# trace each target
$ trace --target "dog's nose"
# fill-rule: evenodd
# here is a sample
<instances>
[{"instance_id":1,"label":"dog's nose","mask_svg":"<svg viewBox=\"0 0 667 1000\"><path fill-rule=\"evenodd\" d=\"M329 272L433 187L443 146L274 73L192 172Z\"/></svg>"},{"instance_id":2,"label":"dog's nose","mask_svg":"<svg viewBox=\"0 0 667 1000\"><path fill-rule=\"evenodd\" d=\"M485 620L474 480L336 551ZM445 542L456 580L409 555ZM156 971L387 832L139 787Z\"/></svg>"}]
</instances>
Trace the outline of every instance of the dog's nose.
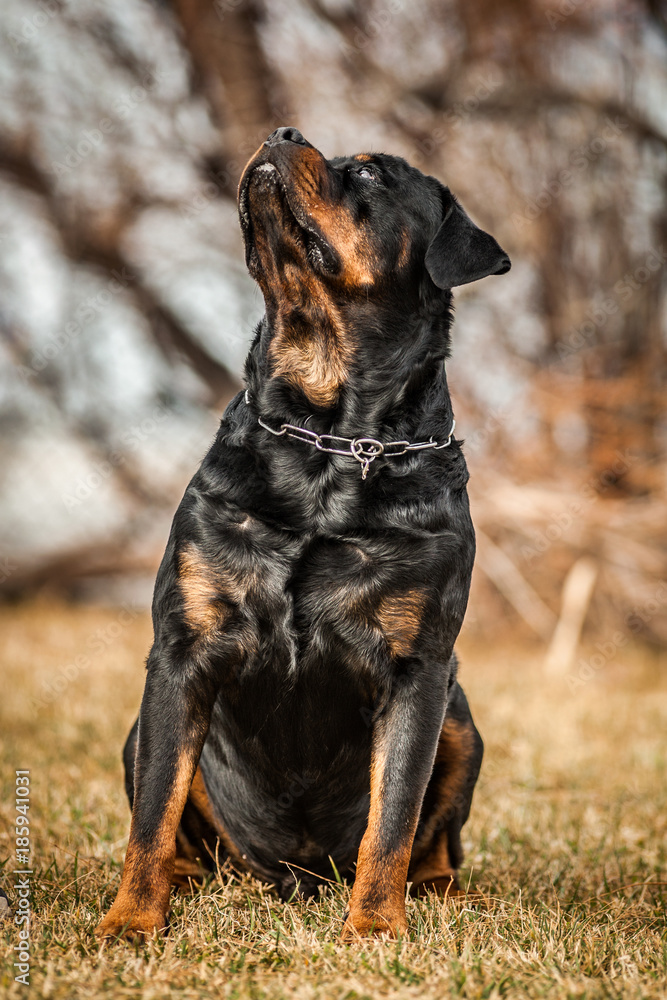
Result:
<instances>
[{"instance_id":1,"label":"dog's nose","mask_svg":"<svg viewBox=\"0 0 667 1000\"><path fill-rule=\"evenodd\" d=\"M284 141L300 144L309 145L299 130L294 127L288 126L279 128L270 134L263 145L272 146Z\"/></svg>"}]
</instances>

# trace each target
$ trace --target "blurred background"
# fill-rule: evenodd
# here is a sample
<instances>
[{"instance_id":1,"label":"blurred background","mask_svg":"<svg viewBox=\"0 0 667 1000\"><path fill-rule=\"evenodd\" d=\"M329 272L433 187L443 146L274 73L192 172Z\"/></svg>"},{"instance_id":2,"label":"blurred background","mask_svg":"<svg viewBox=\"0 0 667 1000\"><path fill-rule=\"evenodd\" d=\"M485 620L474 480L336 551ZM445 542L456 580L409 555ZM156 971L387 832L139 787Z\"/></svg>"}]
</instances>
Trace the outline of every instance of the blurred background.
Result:
<instances>
[{"instance_id":1,"label":"blurred background","mask_svg":"<svg viewBox=\"0 0 667 1000\"><path fill-rule=\"evenodd\" d=\"M667 417L665 390L667 313L667 13L661 0L175 0L3 0L0 37L0 597L146 607L175 506L211 440L226 401L234 394L262 299L244 267L234 194L243 164L272 129L292 123L327 156L379 150L398 154L449 184L474 220L495 235L514 260L511 274L457 290L450 386L471 473L471 498L479 548L466 630L472 640L539 643L553 672L596 670L629 641L660 649L667 641ZM575 660L586 643L590 659Z\"/></svg>"}]
</instances>

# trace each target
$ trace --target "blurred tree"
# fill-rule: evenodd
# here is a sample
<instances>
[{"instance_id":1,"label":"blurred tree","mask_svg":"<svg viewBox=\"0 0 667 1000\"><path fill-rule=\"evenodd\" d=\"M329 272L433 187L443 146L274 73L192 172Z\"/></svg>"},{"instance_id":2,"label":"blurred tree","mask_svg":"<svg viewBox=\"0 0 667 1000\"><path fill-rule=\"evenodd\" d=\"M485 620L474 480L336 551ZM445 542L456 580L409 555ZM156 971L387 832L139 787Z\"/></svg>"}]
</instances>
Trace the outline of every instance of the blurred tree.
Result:
<instances>
[{"instance_id":1,"label":"blurred tree","mask_svg":"<svg viewBox=\"0 0 667 1000\"><path fill-rule=\"evenodd\" d=\"M327 154L384 147L449 182L470 213L509 249L515 265L507 279L460 290L451 380L472 466L485 495L499 497L507 477L580 494L586 482L607 507L634 498L645 505L630 531L654 531L653 505L664 499L667 115L667 19L659 0L379 0L367 4L350 0L123 0L111 6L95 0L7 0L2 10L4 97L0 111L1 326L3 333L0 412L4 526L0 531L1 589L21 593L49 581L109 580L109 573L153 572L174 504L215 426L215 415L234 390L261 301L245 273L235 217L235 189L243 164L271 129L292 122ZM567 500L564 493L533 522L510 505L480 503L479 523L554 611L567 567L585 551L605 561L604 520L590 504L537 562L522 555ZM626 557L630 570L601 573L598 589L624 609L664 575L664 534L660 532L660 556L651 563L643 534ZM484 598L491 608L508 599L501 559L490 547L497 573Z\"/></svg>"}]
</instances>

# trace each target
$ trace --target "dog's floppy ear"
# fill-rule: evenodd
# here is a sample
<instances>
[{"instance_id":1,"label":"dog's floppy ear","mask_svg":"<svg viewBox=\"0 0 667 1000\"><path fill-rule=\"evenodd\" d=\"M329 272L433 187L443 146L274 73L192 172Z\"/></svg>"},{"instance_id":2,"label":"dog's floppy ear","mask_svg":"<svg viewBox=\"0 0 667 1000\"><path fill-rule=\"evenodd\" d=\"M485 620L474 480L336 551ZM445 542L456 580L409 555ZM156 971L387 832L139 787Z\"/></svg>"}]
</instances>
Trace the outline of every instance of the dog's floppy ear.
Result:
<instances>
[{"instance_id":1,"label":"dog's floppy ear","mask_svg":"<svg viewBox=\"0 0 667 1000\"><path fill-rule=\"evenodd\" d=\"M426 252L425 261L426 268L435 285L442 289L448 289L480 279L489 275L506 273L511 267L510 259L493 237L477 227L463 210L453 196L448 193L450 199L441 225Z\"/></svg>"}]
</instances>

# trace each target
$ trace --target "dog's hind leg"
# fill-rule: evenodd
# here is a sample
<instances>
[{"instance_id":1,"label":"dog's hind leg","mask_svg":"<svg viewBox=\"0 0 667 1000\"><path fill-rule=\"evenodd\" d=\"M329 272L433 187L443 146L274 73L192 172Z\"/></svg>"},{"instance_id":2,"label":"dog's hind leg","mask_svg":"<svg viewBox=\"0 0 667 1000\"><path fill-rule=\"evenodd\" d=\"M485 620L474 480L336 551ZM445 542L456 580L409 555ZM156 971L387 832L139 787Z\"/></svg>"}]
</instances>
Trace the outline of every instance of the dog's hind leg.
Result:
<instances>
[{"instance_id":1,"label":"dog's hind leg","mask_svg":"<svg viewBox=\"0 0 667 1000\"><path fill-rule=\"evenodd\" d=\"M461 829L469 815L473 792L482 762L483 742L473 722L465 694L456 680L450 692L447 711L439 740L433 772L425 794L414 842L408 877L412 884L411 895L422 895L429 891L449 897L464 895L457 880L457 871L462 861Z\"/></svg>"}]
</instances>

